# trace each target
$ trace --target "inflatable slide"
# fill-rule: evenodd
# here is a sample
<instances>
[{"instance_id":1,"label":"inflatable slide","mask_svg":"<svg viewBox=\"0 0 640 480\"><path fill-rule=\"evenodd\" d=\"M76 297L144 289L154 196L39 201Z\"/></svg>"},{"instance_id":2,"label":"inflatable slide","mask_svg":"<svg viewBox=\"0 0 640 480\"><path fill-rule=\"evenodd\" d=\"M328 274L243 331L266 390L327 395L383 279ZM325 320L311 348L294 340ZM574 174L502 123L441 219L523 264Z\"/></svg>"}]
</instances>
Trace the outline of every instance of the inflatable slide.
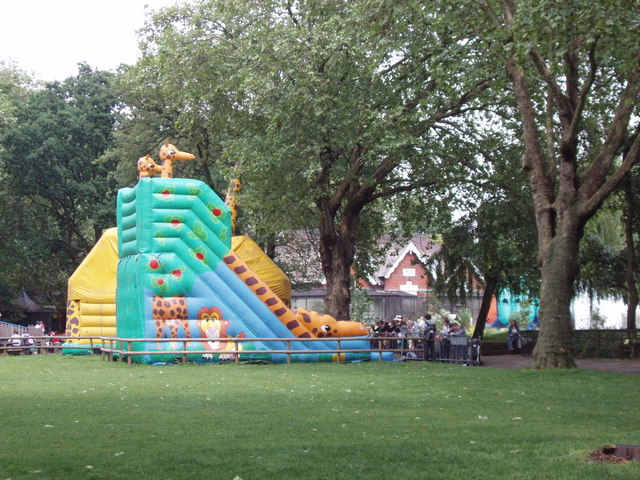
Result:
<instances>
[{"instance_id":1,"label":"inflatable slide","mask_svg":"<svg viewBox=\"0 0 640 480\"><path fill-rule=\"evenodd\" d=\"M249 339L238 344L248 353L240 353L240 360L280 362L286 361L286 355L276 351L286 349L289 344L296 352L290 359L299 362L336 361L336 355L329 351L337 347L336 338L340 338L342 347L357 350L370 349L365 327L357 322L338 321L329 316L303 310L292 311L287 304L231 247L231 212L223 201L205 184L196 180L145 177L135 187L120 190L117 203L119 260L117 271L117 337L155 339L172 338L195 339L185 343L188 349L209 352L189 355L188 360L201 363L233 359L234 337ZM147 363L171 361L176 357L171 351L182 347L183 342L132 342L134 352L163 351L162 355L132 355L134 362ZM340 361L360 361L380 358L377 353L354 352L341 355ZM261 338L284 339L276 342L262 342ZM311 343L296 339L317 339Z\"/></svg>"}]
</instances>

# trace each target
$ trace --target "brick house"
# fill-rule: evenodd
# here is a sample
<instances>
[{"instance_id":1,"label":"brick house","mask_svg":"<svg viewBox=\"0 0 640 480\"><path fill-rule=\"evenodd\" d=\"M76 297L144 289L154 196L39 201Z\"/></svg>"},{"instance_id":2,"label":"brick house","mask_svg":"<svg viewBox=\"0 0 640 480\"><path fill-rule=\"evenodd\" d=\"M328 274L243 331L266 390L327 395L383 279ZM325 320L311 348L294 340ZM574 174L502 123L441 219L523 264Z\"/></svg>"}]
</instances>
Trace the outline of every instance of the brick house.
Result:
<instances>
[{"instance_id":1,"label":"brick house","mask_svg":"<svg viewBox=\"0 0 640 480\"><path fill-rule=\"evenodd\" d=\"M388 319L398 315L417 317L436 305L440 305L450 311L457 312L463 305L452 303L445 297L436 297L432 291L434 273L429 271L426 261L440 249L440 244L429 235L414 235L404 244L391 243L387 249L385 257L380 259L379 266L372 276L359 280L359 285L371 300L370 317ZM276 253L276 260L289 275L293 284L292 307L319 311L323 311L326 290L314 237L298 233L296 237L297 247L291 242ZM292 252L298 252L299 257L305 257L304 273L300 275L294 267L294 262L286 260L292 258ZM479 305L479 297L467 300L467 306L473 313L477 312ZM300 251L305 251L304 255L299 255ZM316 280L309 281L310 277Z\"/></svg>"},{"instance_id":2,"label":"brick house","mask_svg":"<svg viewBox=\"0 0 640 480\"><path fill-rule=\"evenodd\" d=\"M430 291L434 274L428 271L426 264L429 258L440 250L440 244L434 242L430 235L416 235L404 245L394 244L387 250L387 254L373 278L369 279L369 287L390 291L406 292L416 295Z\"/></svg>"}]
</instances>

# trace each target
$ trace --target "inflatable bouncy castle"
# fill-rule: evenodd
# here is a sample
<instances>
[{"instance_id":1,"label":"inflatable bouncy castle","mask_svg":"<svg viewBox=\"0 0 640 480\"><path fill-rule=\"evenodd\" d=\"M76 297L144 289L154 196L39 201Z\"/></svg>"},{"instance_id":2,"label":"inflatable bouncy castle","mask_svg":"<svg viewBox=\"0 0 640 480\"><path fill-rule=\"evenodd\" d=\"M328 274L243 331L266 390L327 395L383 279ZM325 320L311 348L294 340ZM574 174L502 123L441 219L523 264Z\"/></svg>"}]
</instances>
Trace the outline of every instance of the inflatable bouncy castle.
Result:
<instances>
[{"instance_id":1,"label":"inflatable bouncy castle","mask_svg":"<svg viewBox=\"0 0 640 480\"><path fill-rule=\"evenodd\" d=\"M520 324L526 317L526 330L534 330L539 327L538 316L539 307L537 298L532 299L526 295L518 295L507 289L501 289L498 298L493 297L490 311L487 317L487 327L492 328L507 328L511 319L516 319ZM520 326L524 328L525 324Z\"/></svg>"},{"instance_id":2,"label":"inflatable bouncy castle","mask_svg":"<svg viewBox=\"0 0 640 480\"><path fill-rule=\"evenodd\" d=\"M165 158L161 178L152 178L157 166L149 156L138 161L140 178L136 187L119 190L117 204L117 247L118 255L115 291L116 317L116 336L125 339L149 339L158 341L131 342L132 349L139 354L131 356L134 362L151 363L174 361L176 349L200 351L186 357L189 361L204 363L235 359L235 355L246 361L284 362L288 357L281 350L295 349L290 361L306 362L327 361L358 361L379 359L379 353L357 352L342 354L339 360L333 352L339 338L342 349L367 350L369 345L366 327L358 322L339 321L329 316L301 309L294 311L289 308L290 296L290 281L249 237L232 237L234 211L204 183L194 180L173 178L172 171L165 174ZM83 332L83 317L72 324L68 316L68 329ZM169 145L175 159L186 154ZM182 342L159 341L166 338L186 339ZM248 339L237 343L239 352L235 352L234 338ZM311 343L296 339L317 339ZM143 175L142 169L148 167L149 174ZM268 338L280 341L260 341Z\"/></svg>"},{"instance_id":3,"label":"inflatable bouncy castle","mask_svg":"<svg viewBox=\"0 0 640 480\"><path fill-rule=\"evenodd\" d=\"M71 276L68 282L66 322L66 333L67 339L65 344L69 346L90 346L90 340L82 337L89 336L116 336L116 273L118 261L118 251L117 228L110 228L104 232L102 236L91 251ZM89 350L78 349L75 353L89 353Z\"/></svg>"}]
</instances>

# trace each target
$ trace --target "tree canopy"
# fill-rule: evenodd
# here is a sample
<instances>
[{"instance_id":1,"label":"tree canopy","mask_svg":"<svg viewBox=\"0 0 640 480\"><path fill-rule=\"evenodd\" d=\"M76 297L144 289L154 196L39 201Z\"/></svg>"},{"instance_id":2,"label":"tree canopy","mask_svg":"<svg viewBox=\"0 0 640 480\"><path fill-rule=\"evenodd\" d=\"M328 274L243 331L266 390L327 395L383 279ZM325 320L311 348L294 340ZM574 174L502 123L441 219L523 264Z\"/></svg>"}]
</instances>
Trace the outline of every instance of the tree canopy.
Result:
<instances>
[{"instance_id":1,"label":"tree canopy","mask_svg":"<svg viewBox=\"0 0 640 480\"><path fill-rule=\"evenodd\" d=\"M97 164L97 160L110 145L115 124L114 107L116 99L111 90L112 74L92 71L88 66L81 66L78 76L22 92L21 101L13 106L14 120L3 127L0 133L0 174L2 178L0 221L8 240L2 243L2 261L14 287L30 288L49 302L64 300L67 278L93 246L103 228L115 225L115 190L109 180L106 168Z\"/></svg>"},{"instance_id":2,"label":"tree canopy","mask_svg":"<svg viewBox=\"0 0 640 480\"><path fill-rule=\"evenodd\" d=\"M483 14L468 24L469 33L482 39L492 62L506 71L521 125L523 151L522 164L529 177L538 236L538 257L541 267L541 298L540 309L541 333L534 352L535 364L538 368L572 367L574 363L571 314L569 308L574 292L574 282L579 269L578 253L586 222L594 215L640 157L640 141L637 118L640 87L640 26L638 22L640 6L633 2L571 0L567 1L543 0L471 0L462 4L467 8L480 8Z\"/></svg>"},{"instance_id":3,"label":"tree canopy","mask_svg":"<svg viewBox=\"0 0 640 480\"><path fill-rule=\"evenodd\" d=\"M328 288L328 311L339 318L348 318L349 277L359 239L376 239L384 229L384 210L376 207L378 200L429 186L434 189L467 175L474 159L452 154L450 147L460 135L458 121L464 112L477 107L476 99L487 87L494 71L463 68L474 47L439 22L439 8L410 3L330 1L320 6L305 1L248 3L239 1L200 1L158 14L146 32L146 54L139 66L139 83L145 82L153 71L166 103L179 115L176 124L193 133L195 126L215 138L228 165L237 166L246 186L241 200L257 211L268 212L261 220L277 229L316 226L320 237L320 252Z\"/></svg>"}]
</instances>

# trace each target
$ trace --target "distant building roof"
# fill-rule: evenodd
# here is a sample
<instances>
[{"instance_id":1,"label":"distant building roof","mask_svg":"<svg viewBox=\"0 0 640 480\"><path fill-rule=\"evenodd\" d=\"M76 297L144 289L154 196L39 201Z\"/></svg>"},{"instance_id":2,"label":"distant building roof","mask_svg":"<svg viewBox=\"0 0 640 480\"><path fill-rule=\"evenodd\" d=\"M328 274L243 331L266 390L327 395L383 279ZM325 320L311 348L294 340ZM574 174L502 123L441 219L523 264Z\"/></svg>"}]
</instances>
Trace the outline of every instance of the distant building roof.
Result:
<instances>
[{"instance_id":1,"label":"distant building roof","mask_svg":"<svg viewBox=\"0 0 640 480\"><path fill-rule=\"evenodd\" d=\"M291 279L294 288L301 285L322 285L326 283L322 270L318 246L318 231L309 232L298 230L285 232L283 243L276 248L275 260ZM380 239L380 244L389 244L388 248L385 248L385 256L379 259L377 268L374 275L367 279L371 286L381 285L381 279L386 279L394 271L405 256L409 253L413 253L423 264L434 254L440 250L441 245L433 240L433 236L426 234L417 234L405 243L392 242L388 237Z\"/></svg>"},{"instance_id":2,"label":"distant building roof","mask_svg":"<svg viewBox=\"0 0 640 480\"><path fill-rule=\"evenodd\" d=\"M386 278L394 271L405 256L409 253L413 253L420 261L424 263L433 255L441 249L441 245L433 241L432 236L424 234L416 234L405 244L399 244L393 241L390 246L386 251L387 253L386 257L374 275L372 282L377 283L377 279Z\"/></svg>"},{"instance_id":3,"label":"distant building roof","mask_svg":"<svg viewBox=\"0 0 640 480\"><path fill-rule=\"evenodd\" d=\"M300 285L320 285L326 283L322 269L319 253L318 236L317 231L310 231L296 230L294 231L287 231L283 233L282 243L276 247L274 260L287 275L290 279L294 288Z\"/></svg>"},{"instance_id":4,"label":"distant building roof","mask_svg":"<svg viewBox=\"0 0 640 480\"><path fill-rule=\"evenodd\" d=\"M55 308L51 306L43 306L38 304L31 299L23 289L19 295L11 302L15 305L24 308L24 310L30 313L50 313L55 311Z\"/></svg>"}]
</instances>

